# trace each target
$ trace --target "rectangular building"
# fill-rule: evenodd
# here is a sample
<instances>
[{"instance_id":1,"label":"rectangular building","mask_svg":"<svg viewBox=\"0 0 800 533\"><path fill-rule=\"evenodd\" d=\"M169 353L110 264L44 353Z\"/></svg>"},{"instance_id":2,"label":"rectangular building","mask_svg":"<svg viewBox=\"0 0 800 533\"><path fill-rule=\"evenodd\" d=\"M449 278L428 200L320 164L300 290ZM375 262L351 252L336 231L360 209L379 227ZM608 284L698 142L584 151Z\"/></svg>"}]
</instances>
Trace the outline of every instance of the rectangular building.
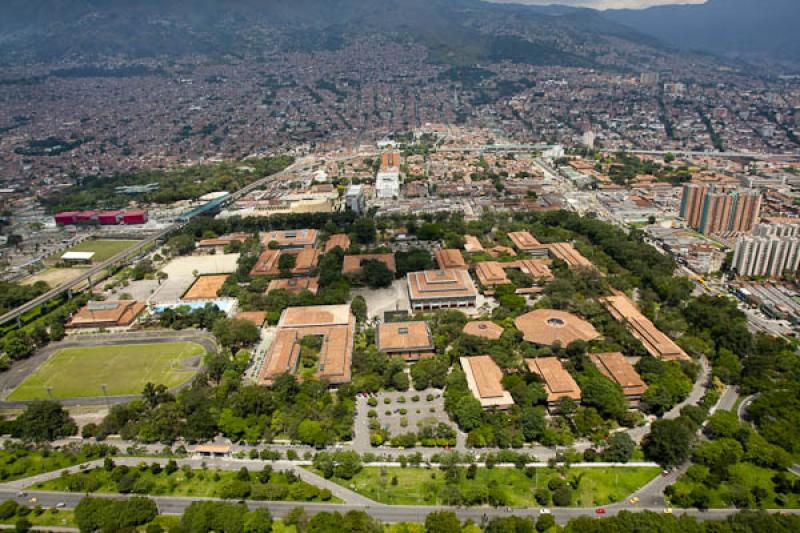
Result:
<instances>
[{"instance_id":1,"label":"rectangular building","mask_svg":"<svg viewBox=\"0 0 800 533\"><path fill-rule=\"evenodd\" d=\"M344 255L342 273L345 275L351 275L358 274L361 270L363 261L377 261L383 263L391 273L396 273L396 268L395 257L393 253L380 253L378 254Z\"/></svg>"},{"instance_id":2,"label":"rectangular building","mask_svg":"<svg viewBox=\"0 0 800 533\"><path fill-rule=\"evenodd\" d=\"M590 269L595 270L594 264L584 256L569 242L559 242L545 245L550 255L567 263L569 269Z\"/></svg>"},{"instance_id":3,"label":"rectangular building","mask_svg":"<svg viewBox=\"0 0 800 533\"><path fill-rule=\"evenodd\" d=\"M273 241L279 249L295 249L312 248L316 247L318 237L318 233L316 229L300 229L298 230L277 230L264 233L262 237L262 242L266 247Z\"/></svg>"},{"instance_id":4,"label":"rectangular building","mask_svg":"<svg viewBox=\"0 0 800 533\"><path fill-rule=\"evenodd\" d=\"M558 411L558 403L561 398L566 397L578 402L581 400L581 390L571 375L563 366L557 357L541 357L539 358L525 360L527 366L530 371L538 375L543 380L545 390L547 394L548 409L552 412Z\"/></svg>"},{"instance_id":5,"label":"rectangular building","mask_svg":"<svg viewBox=\"0 0 800 533\"><path fill-rule=\"evenodd\" d=\"M626 398L633 405L638 405L642 395L648 388L638 373L621 352L613 352L611 353L590 353L589 357L592 362L605 377L617 384L621 387Z\"/></svg>"},{"instance_id":6,"label":"rectangular building","mask_svg":"<svg viewBox=\"0 0 800 533\"><path fill-rule=\"evenodd\" d=\"M411 322L384 322L378 328L376 334L376 343L378 350L389 355L401 358L405 361L416 361L421 359L434 357L435 349L430 328L427 322L419 321Z\"/></svg>"},{"instance_id":7,"label":"rectangular building","mask_svg":"<svg viewBox=\"0 0 800 533\"><path fill-rule=\"evenodd\" d=\"M631 334L641 342L651 356L667 361L678 360L690 360L689 356L671 339L665 334L656 328L650 320L642 314L633 302L623 294L619 293L603 299L607 309L614 318L627 327Z\"/></svg>"},{"instance_id":8,"label":"rectangular building","mask_svg":"<svg viewBox=\"0 0 800 533\"><path fill-rule=\"evenodd\" d=\"M91 301L74 314L67 324L66 328L93 328L126 327L131 325L139 314L145 309L146 305L136 301L126 300L118 301Z\"/></svg>"},{"instance_id":9,"label":"rectangular building","mask_svg":"<svg viewBox=\"0 0 800 533\"><path fill-rule=\"evenodd\" d=\"M474 306L477 298L477 290L467 271L459 269L439 270L412 272L407 275L407 283L410 303L413 310L426 310Z\"/></svg>"},{"instance_id":10,"label":"rectangular building","mask_svg":"<svg viewBox=\"0 0 800 533\"><path fill-rule=\"evenodd\" d=\"M440 269L466 269L469 267L458 249L439 249L435 251L434 255Z\"/></svg>"},{"instance_id":11,"label":"rectangular building","mask_svg":"<svg viewBox=\"0 0 800 533\"><path fill-rule=\"evenodd\" d=\"M740 237L736 243L732 267L738 275L749 277L764 276L772 278L778 278L786 275L791 277L795 276L800 266L800 227L795 224L760 224L755 229L752 236Z\"/></svg>"},{"instance_id":12,"label":"rectangular building","mask_svg":"<svg viewBox=\"0 0 800 533\"><path fill-rule=\"evenodd\" d=\"M325 253L329 253L331 251L336 247L341 248L345 253L350 247L351 241L347 234L341 233L343 234L334 234L330 236L329 240L325 243L325 247L324 249Z\"/></svg>"},{"instance_id":13,"label":"rectangular building","mask_svg":"<svg viewBox=\"0 0 800 533\"><path fill-rule=\"evenodd\" d=\"M514 405L514 401L509 392L505 390L502 384L503 372L489 355L481 355L483 356L463 357L459 359L461 366L465 373L468 386L473 395L480 403L482 407L487 408L492 407L500 409L507 409Z\"/></svg>"},{"instance_id":14,"label":"rectangular building","mask_svg":"<svg viewBox=\"0 0 800 533\"><path fill-rule=\"evenodd\" d=\"M483 288L493 288L502 285L510 284L511 282L507 276L502 264L495 261L486 261L475 264L475 272L479 282Z\"/></svg>"},{"instance_id":15,"label":"rectangular building","mask_svg":"<svg viewBox=\"0 0 800 533\"><path fill-rule=\"evenodd\" d=\"M546 254L547 252L543 248L540 242L527 231L521 231L517 232L510 232L508 235L517 251L534 254Z\"/></svg>"},{"instance_id":16,"label":"rectangular building","mask_svg":"<svg viewBox=\"0 0 800 533\"><path fill-rule=\"evenodd\" d=\"M727 232L741 232L746 233L752 230L759 218L762 198L761 193L756 190L748 189L739 189L733 186L710 183L690 183L684 185L680 207L680 215L684 220L687 226L705 234L715 234Z\"/></svg>"},{"instance_id":17,"label":"rectangular building","mask_svg":"<svg viewBox=\"0 0 800 533\"><path fill-rule=\"evenodd\" d=\"M485 251L478 238L472 235L464 235L464 250L469 253L473 253Z\"/></svg>"},{"instance_id":18,"label":"rectangular building","mask_svg":"<svg viewBox=\"0 0 800 533\"><path fill-rule=\"evenodd\" d=\"M267 353L258 374L258 382L263 385L272 385L276 377L283 373L297 374L301 361L301 340L308 336L320 336L322 340L313 374L316 379L323 380L332 385L347 383L351 380L351 371L355 318L350 311L349 304L286 308L281 314L274 340Z\"/></svg>"}]
</instances>

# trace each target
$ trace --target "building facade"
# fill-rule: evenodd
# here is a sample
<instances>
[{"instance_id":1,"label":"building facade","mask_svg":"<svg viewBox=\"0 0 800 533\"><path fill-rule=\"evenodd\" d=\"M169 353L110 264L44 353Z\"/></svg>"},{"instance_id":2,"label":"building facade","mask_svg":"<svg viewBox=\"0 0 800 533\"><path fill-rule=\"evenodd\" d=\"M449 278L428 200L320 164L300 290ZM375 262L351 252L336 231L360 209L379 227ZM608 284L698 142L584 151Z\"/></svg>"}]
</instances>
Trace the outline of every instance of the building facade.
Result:
<instances>
[{"instance_id":1,"label":"building facade","mask_svg":"<svg viewBox=\"0 0 800 533\"><path fill-rule=\"evenodd\" d=\"M704 234L716 234L726 232L737 232L748 233L752 230L759 218L761 205L761 195L759 191L748 189L740 189L730 186L721 186L714 184L701 184L692 183L684 185L680 208L680 215L684 220L688 227L695 229Z\"/></svg>"},{"instance_id":2,"label":"building facade","mask_svg":"<svg viewBox=\"0 0 800 533\"><path fill-rule=\"evenodd\" d=\"M757 226L752 236L745 236L738 239L736 243L732 267L740 276L753 277L764 276L772 278L781 277L785 275L795 275L800 267L800 226L792 224L762 224Z\"/></svg>"}]
</instances>

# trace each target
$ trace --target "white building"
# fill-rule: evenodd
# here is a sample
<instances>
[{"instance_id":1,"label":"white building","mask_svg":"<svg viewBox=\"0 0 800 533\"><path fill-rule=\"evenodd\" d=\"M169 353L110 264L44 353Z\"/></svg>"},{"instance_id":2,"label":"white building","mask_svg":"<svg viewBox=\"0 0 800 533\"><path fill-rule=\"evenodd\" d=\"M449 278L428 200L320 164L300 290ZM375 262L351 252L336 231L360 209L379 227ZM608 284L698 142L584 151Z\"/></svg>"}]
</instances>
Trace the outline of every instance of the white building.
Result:
<instances>
[{"instance_id":1,"label":"white building","mask_svg":"<svg viewBox=\"0 0 800 533\"><path fill-rule=\"evenodd\" d=\"M391 199L399 196L400 188L400 174L399 169L393 168L387 168L389 169L379 171L376 178L376 194L379 199Z\"/></svg>"},{"instance_id":2,"label":"white building","mask_svg":"<svg viewBox=\"0 0 800 533\"><path fill-rule=\"evenodd\" d=\"M780 277L787 273L796 273L800 265L800 227L792 224L776 224L772 225L762 224L756 227L752 236L745 236L738 239L736 244L732 267L741 276L753 277L757 276Z\"/></svg>"}]
</instances>

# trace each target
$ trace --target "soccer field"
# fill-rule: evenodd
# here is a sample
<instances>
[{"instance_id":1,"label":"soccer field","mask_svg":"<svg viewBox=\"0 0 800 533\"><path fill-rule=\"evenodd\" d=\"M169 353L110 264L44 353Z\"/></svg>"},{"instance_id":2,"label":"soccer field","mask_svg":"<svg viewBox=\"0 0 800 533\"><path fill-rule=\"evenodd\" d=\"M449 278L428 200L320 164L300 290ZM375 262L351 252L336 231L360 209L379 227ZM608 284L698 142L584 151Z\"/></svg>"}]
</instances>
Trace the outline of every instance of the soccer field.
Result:
<instances>
[{"instance_id":1,"label":"soccer field","mask_svg":"<svg viewBox=\"0 0 800 533\"><path fill-rule=\"evenodd\" d=\"M24 400L47 399L49 386L54 399L103 396L102 384L105 384L109 397L141 393L146 383L163 384L170 388L189 381L196 373L200 365L189 365L191 359L204 356L205 350L201 345L191 342L172 342L174 343L134 344L66 348L54 354L33 373L29 376L8 396L7 400Z\"/></svg>"},{"instance_id":2,"label":"soccer field","mask_svg":"<svg viewBox=\"0 0 800 533\"><path fill-rule=\"evenodd\" d=\"M104 261L140 242L133 240L89 239L68 249L69 252L96 252L92 259L92 263L98 263ZM57 256L59 257L64 254L62 253Z\"/></svg>"}]
</instances>

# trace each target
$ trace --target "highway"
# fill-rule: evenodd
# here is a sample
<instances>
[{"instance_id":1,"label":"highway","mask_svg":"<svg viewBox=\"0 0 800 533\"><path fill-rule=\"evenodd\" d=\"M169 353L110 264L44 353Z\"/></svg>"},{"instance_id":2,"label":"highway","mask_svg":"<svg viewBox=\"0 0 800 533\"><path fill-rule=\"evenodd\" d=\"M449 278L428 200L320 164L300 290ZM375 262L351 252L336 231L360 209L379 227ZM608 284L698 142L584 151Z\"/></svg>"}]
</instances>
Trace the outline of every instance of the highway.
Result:
<instances>
[{"instance_id":1,"label":"highway","mask_svg":"<svg viewBox=\"0 0 800 533\"><path fill-rule=\"evenodd\" d=\"M0 316L0 326L20 317L25 313L72 289L84 290L89 286L81 287L79 286L106 269L126 260L126 258L134 256L152 244L166 237L183 226L183 222L175 222L158 233L140 241L132 247L121 252L84 272L76 278L53 289ZM278 178L294 170L298 163L296 162L279 172L264 177L230 194L221 205L225 205L263 186L270 181Z\"/></svg>"}]
</instances>

